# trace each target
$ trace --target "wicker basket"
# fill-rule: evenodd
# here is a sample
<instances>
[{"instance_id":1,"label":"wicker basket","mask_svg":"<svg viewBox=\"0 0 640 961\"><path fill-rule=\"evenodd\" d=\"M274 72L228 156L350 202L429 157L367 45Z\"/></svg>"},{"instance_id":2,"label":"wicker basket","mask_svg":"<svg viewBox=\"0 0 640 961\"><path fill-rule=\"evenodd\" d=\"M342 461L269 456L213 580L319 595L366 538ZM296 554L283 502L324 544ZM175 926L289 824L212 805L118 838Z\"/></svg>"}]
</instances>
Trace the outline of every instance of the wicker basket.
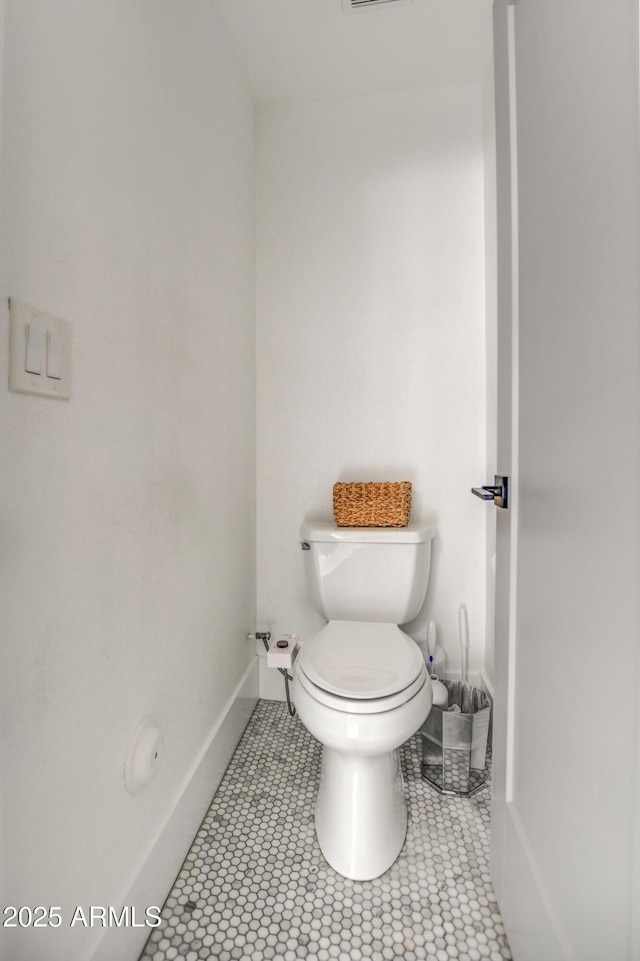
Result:
<instances>
[{"instance_id":1,"label":"wicker basket","mask_svg":"<svg viewBox=\"0 0 640 961\"><path fill-rule=\"evenodd\" d=\"M363 482L361 483L335 483L333 490L333 509L336 522L339 527L404 527L408 525L411 509L412 486L410 482Z\"/></svg>"}]
</instances>

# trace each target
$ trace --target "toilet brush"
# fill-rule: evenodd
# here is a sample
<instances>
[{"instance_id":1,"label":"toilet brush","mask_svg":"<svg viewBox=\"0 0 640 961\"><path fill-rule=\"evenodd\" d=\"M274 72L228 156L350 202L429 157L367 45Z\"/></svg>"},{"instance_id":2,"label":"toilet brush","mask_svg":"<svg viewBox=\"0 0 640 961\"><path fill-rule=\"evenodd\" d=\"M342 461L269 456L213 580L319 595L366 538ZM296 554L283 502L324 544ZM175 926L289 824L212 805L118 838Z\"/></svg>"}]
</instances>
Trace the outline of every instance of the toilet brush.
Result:
<instances>
[{"instance_id":1,"label":"toilet brush","mask_svg":"<svg viewBox=\"0 0 640 961\"><path fill-rule=\"evenodd\" d=\"M467 684L468 660L468 645L469 647L467 613L464 605L460 605L459 612L459 631L461 652L462 683Z\"/></svg>"}]
</instances>

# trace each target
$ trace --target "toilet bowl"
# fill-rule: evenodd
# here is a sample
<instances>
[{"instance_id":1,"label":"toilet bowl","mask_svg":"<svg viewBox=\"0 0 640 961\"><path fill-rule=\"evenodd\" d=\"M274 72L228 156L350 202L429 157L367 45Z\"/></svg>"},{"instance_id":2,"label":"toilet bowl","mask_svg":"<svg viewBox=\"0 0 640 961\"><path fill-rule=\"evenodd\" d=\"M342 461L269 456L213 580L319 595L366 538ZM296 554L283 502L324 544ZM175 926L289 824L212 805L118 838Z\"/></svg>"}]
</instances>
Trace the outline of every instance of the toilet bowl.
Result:
<instances>
[{"instance_id":1,"label":"toilet bowl","mask_svg":"<svg viewBox=\"0 0 640 961\"><path fill-rule=\"evenodd\" d=\"M368 880L383 874L395 861L403 846L407 828L407 810L398 749L424 723L432 704L432 689L422 654L415 642L397 626L417 616L426 593L433 528L417 527L402 530L350 529L305 524L301 530L312 596L322 613L335 615L319 632L304 640L294 671L293 694L299 719L323 745L322 767L315 813L316 834L324 857L337 872L354 880ZM375 617L368 619L362 615L369 609Z\"/></svg>"},{"instance_id":2,"label":"toilet bowl","mask_svg":"<svg viewBox=\"0 0 640 961\"><path fill-rule=\"evenodd\" d=\"M373 672L369 661L359 664L350 651L351 633L361 636L369 629L378 638L389 625L331 622L322 632L306 641L296 664L293 686L296 709L302 723L323 745L322 770L315 815L316 834L323 854L330 865L342 875L355 880L368 880L383 874L395 861L403 846L407 827L407 814L398 749L424 722L431 706L431 686L420 651L405 634L406 640L416 648L421 664L409 665L402 659L403 671L398 668L396 646L406 655L397 637L390 638L385 662L380 651ZM336 677L339 672L335 657L328 659L325 684L318 684L317 666L322 664L322 651L343 642L344 663L343 678Z\"/></svg>"}]
</instances>

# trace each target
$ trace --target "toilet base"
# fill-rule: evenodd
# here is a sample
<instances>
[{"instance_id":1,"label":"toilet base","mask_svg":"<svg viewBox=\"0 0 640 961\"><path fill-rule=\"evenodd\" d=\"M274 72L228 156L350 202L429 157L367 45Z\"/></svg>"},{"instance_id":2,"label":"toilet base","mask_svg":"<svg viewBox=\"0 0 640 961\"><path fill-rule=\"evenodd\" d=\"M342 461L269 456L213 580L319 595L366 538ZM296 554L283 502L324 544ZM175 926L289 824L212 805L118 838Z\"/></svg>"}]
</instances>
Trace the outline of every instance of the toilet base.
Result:
<instances>
[{"instance_id":1,"label":"toilet base","mask_svg":"<svg viewBox=\"0 0 640 961\"><path fill-rule=\"evenodd\" d=\"M353 880L370 880L383 874L394 862L402 849L406 834L408 817L398 748L385 754L367 755L348 754L324 745L323 749L321 778L316 807L315 822L317 836L321 850L328 863L340 874Z\"/></svg>"}]
</instances>

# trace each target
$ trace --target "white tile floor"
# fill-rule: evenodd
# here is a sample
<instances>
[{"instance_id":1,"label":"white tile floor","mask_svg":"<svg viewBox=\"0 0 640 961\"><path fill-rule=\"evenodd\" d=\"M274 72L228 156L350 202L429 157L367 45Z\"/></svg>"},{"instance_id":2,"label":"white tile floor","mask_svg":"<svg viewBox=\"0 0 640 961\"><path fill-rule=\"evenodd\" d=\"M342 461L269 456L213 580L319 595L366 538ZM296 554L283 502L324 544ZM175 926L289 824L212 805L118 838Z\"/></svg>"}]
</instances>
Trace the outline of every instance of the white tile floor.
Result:
<instances>
[{"instance_id":1,"label":"white tile floor","mask_svg":"<svg viewBox=\"0 0 640 961\"><path fill-rule=\"evenodd\" d=\"M472 798L442 797L421 778L421 746L417 734L401 750L409 809L409 828L405 845L395 864L379 879L358 883L341 877L325 863L314 835L313 814L322 748L282 703L260 700L163 909L163 924L152 933L140 961L200 961L214 957L221 961L312 958L321 961L381 961L431 959L438 961L509 961L511 957L489 875L489 786Z\"/></svg>"}]
</instances>

